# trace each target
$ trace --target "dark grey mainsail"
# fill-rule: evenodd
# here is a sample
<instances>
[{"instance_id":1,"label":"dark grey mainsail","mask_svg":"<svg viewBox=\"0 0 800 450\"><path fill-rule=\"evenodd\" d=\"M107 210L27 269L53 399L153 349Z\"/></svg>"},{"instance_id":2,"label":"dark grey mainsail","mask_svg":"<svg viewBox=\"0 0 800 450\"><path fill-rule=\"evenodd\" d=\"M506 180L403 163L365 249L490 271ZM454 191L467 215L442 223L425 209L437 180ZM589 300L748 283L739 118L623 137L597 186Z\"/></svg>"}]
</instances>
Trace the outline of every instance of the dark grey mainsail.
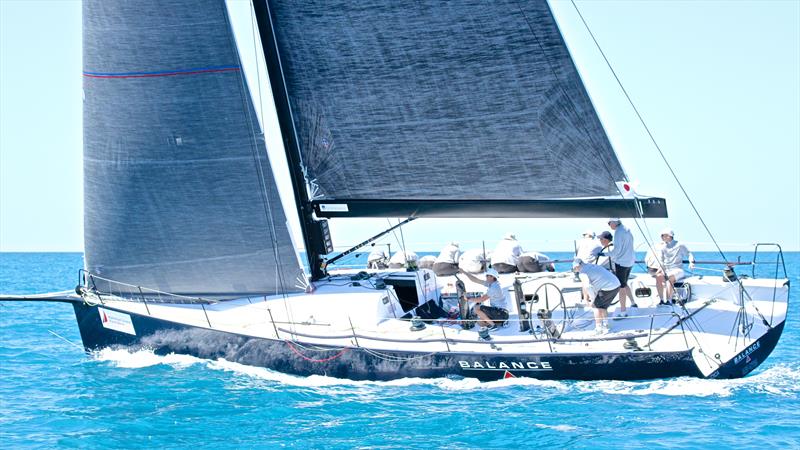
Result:
<instances>
[{"instance_id":1,"label":"dark grey mainsail","mask_svg":"<svg viewBox=\"0 0 800 450\"><path fill-rule=\"evenodd\" d=\"M332 215L364 204L381 211L425 211L432 216L465 215L465 210L482 208L489 201L520 201L507 209L526 207L573 211L566 215L597 214L591 203L549 203L542 200L599 198L619 195L615 182L627 179L593 108L546 1L486 0L396 2L383 0L312 2L301 0L268 0L272 29L292 118L292 130L302 159L302 168L318 213Z\"/></svg>"},{"instance_id":2,"label":"dark grey mainsail","mask_svg":"<svg viewBox=\"0 0 800 450\"><path fill-rule=\"evenodd\" d=\"M223 0L138 0L134 2L98 0L83 1L85 258L88 272L117 281L168 292L216 298L296 291L301 271L266 154L264 140L241 69L241 65ZM120 290L118 285L105 288Z\"/></svg>"}]
</instances>

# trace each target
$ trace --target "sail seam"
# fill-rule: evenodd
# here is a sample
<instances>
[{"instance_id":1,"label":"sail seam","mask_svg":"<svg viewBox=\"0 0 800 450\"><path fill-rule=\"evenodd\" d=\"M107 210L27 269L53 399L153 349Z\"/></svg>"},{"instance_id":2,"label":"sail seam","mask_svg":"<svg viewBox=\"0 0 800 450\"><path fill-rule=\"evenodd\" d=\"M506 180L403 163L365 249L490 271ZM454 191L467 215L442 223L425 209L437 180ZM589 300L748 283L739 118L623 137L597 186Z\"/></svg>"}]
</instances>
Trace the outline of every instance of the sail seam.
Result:
<instances>
[{"instance_id":1,"label":"sail seam","mask_svg":"<svg viewBox=\"0 0 800 450\"><path fill-rule=\"evenodd\" d=\"M170 76L187 75L210 73L224 72L241 71L241 66L213 66L209 67L158 71L144 72L98 72L84 71L83 76L91 78L144 78Z\"/></svg>"},{"instance_id":2,"label":"sail seam","mask_svg":"<svg viewBox=\"0 0 800 450\"><path fill-rule=\"evenodd\" d=\"M160 267L184 264L193 264L199 262L217 261L239 259L264 254L271 250L264 249L249 253L241 254L229 255L201 258L196 258L185 260L167 261L157 262L159 263L150 262L138 264L122 265L113 265L103 264L103 266L106 270L111 269L123 269L147 267Z\"/></svg>"},{"instance_id":3,"label":"sail seam","mask_svg":"<svg viewBox=\"0 0 800 450\"><path fill-rule=\"evenodd\" d=\"M99 158L84 157L84 162L87 162L101 164L107 163L133 165L181 165L190 163L195 164L226 162L247 161L251 160L250 155L246 157L230 157L218 158L196 159L174 160L167 161L149 160L137 160L139 161L125 160L99 159Z\"/></svg>"}]
</instances>

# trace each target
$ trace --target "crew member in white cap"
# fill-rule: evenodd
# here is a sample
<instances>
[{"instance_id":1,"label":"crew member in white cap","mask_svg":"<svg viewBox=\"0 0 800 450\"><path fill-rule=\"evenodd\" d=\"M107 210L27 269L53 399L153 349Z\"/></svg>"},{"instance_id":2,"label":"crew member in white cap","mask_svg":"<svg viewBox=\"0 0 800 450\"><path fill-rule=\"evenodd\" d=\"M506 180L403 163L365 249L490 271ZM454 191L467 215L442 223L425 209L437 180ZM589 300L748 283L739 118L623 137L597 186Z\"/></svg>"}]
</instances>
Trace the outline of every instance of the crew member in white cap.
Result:
<instances>
[{"instance_id":1,"label":"crew member in white cap","mask_svg":"<svg viewBox=\"0 0 800 450\"><path fill-rule=\"evenodd\" d=\"M635 263L635 253L633 236L629 229L622 224L619 218L609 218L608 225L614 232L613 240L614 244L613 249L607 254L614 264L614 271L621 285L619 292L619 302L620 306L616 314L615 318L623 318L628 316L626 308L627 298L631 297L632 307L636 306L630 292L627 282L632 268Z\"/></svg>"},{"instance_id":2,"label":"crew member in white cap","mask_svg":"<svg viewBox=\"0 0 800 450\"><path fill-rule=\"evenodd\" d=\"M485 294L476 298L470 298L464 297L465 301L477 303L473 310L480 320L478 325L494 328L501 326L508 320L509 314L509 306L505 291L501 287L499 281L499 273L495 270L491 268L486 270L485 275L485 281L465 271L459 270L474 282L486 286L487 290ZM489 301L489 306L481 304L487 300Z\"/></svg>"},{"instance_id":3,"label":"crew member in white cap","mask_svg":"<svg viewBox=\"0 0 800 450\"><path fill-rule=\"evenodd\" d=\"M609 330L607 320L608 314L607 309L611 304L620 289L620 283L614 274L603 268L595 264L586 263L577 257L573 262L573 272L585 275L584 283L587 284L586 288L590 293L590 298L593 297L592 305L594 309L595 329L595 334L606 334Z\"/></svg>"},{"instance_id":4,"label":"crew member in white cap","mask_svg":"<svg viewBox=\"0 0 800 450\"><path fill-rule=\"evenodd\" d=\"M384 269L388 267L388 261L389 259L385 251L381 248L376 247L369 253L367 261L368 261L367 267L370 269Z\"/></svg>"},{"instance_id":5,"label":"crew member in white cap","mask_svg":"<svg viewBox=\"0 0 800 450\"><path fill-rule=\"evenodd\" d=\"M437 276L446 276L458 273L458 263L461 253L457 242L453 241L443 248L433 264L433 270Z\"/></svg>"},{"instance_id":6,"label":"crew member in white cap","mask_svg":"<svg viewBox=\"0 0 800 450\"><path fill-rule=\"evenodd\" d=\"M512 273L518 270L517 266L519 258L523 252L522 248L517 240L515 235L511 233L507 233L501 241L497 245L492 253L491 260L491 266L500 273Z\"/></svg>"},{"instance_id":7,"label":"crew member in white cap","mask_svg":"<svg viewBox=\"0 0 800 450\"><path fill-rule=\"evenodd\" d=\"M576 250L575 257L589 263L596 263L598 256L602 251L602 246L599 240L596 239L594 231L590 230L585 230L581 239L578 240L576 244Z\"/></svg>"},{"instance_id":8,"label":"crew member in white cap","mask_svg":"<svg viewBox=\"0 0 800 450\"><path fill-rule=\"evenodd\" d=\"M674 230L667 228L661 231L661 236L662 242L656 245L656 253L659 258L661 265L656 272L656 282L659 299L659 305L668 304L664 300L663 293L665 280L668 280L667 287L667 299L672 299L674 282L682 280L685 276L683 268L683 259L689 259L689 269L694 269L694 256L685 245L679 243L674 238Z\"/></svg>"}]
</instances>

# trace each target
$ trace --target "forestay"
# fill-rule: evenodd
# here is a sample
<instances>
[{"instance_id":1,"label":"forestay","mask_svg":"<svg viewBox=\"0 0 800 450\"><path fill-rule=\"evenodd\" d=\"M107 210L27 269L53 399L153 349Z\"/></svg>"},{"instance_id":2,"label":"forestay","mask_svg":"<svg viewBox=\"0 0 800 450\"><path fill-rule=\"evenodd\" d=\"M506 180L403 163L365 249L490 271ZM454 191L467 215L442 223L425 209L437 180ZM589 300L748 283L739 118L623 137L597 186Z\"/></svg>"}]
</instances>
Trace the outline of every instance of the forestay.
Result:
<instances>
[{"instance_id":1,"label":"forestay","mask_svg":"<svg viewBox=\"0 0 800 450\"><path fill-rule=\"evenodd\" d=\"M287 227L263 140L243 73L223 0L141 0L136 2L88 0L83 5L85 250L87 270L106 278L168 292L217 298L242 295L296 291L301 270Z\"/></svg>"}]
</instances>

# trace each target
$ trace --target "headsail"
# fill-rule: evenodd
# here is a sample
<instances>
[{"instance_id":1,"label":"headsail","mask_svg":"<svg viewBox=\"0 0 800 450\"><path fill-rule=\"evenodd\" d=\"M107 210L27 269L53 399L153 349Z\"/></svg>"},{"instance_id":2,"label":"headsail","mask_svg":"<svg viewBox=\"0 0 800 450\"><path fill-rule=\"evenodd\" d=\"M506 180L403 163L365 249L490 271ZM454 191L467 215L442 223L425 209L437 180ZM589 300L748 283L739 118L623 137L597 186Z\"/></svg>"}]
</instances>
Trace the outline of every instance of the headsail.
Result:
<instances>
[{"instance_id":1,"label":"headsail","mask_svg":"<svg viewBox=\"0 0 800 450\"><path fill-rule=\"evenodd\" d=\"M539 216L606 215L610 209L621 215L631 215L632 201L590 203L585 200L620 196L614 182L627 179L598 119L545 0L530 1L388 2L380 0L313 3L294 0L268 0L274 35L280 57L283 80L291 108L293 131L317 214L327 216L399 214L412 211L422 216L505 215ZM494 201L519 202L510 209L492 209ZM580 199L574 208L551 202ZM658 198L658 209L665 209L664 201Z\"/></svg>"},{"instance_id":2,"label":"headsail","mask_svg":"<svg viewBox=\"0 0 800 450\"><path fill-rule=\"evenodd\" d=\"M91 272L113 280L178 294L216 297L296 291L302 271L294 249L267 156L264 141L241 68L224 1L220 0L142 0L137 2L86 0L83 7L84 45L84 171L86 268Z\"/></svg>"}]
</instances>

